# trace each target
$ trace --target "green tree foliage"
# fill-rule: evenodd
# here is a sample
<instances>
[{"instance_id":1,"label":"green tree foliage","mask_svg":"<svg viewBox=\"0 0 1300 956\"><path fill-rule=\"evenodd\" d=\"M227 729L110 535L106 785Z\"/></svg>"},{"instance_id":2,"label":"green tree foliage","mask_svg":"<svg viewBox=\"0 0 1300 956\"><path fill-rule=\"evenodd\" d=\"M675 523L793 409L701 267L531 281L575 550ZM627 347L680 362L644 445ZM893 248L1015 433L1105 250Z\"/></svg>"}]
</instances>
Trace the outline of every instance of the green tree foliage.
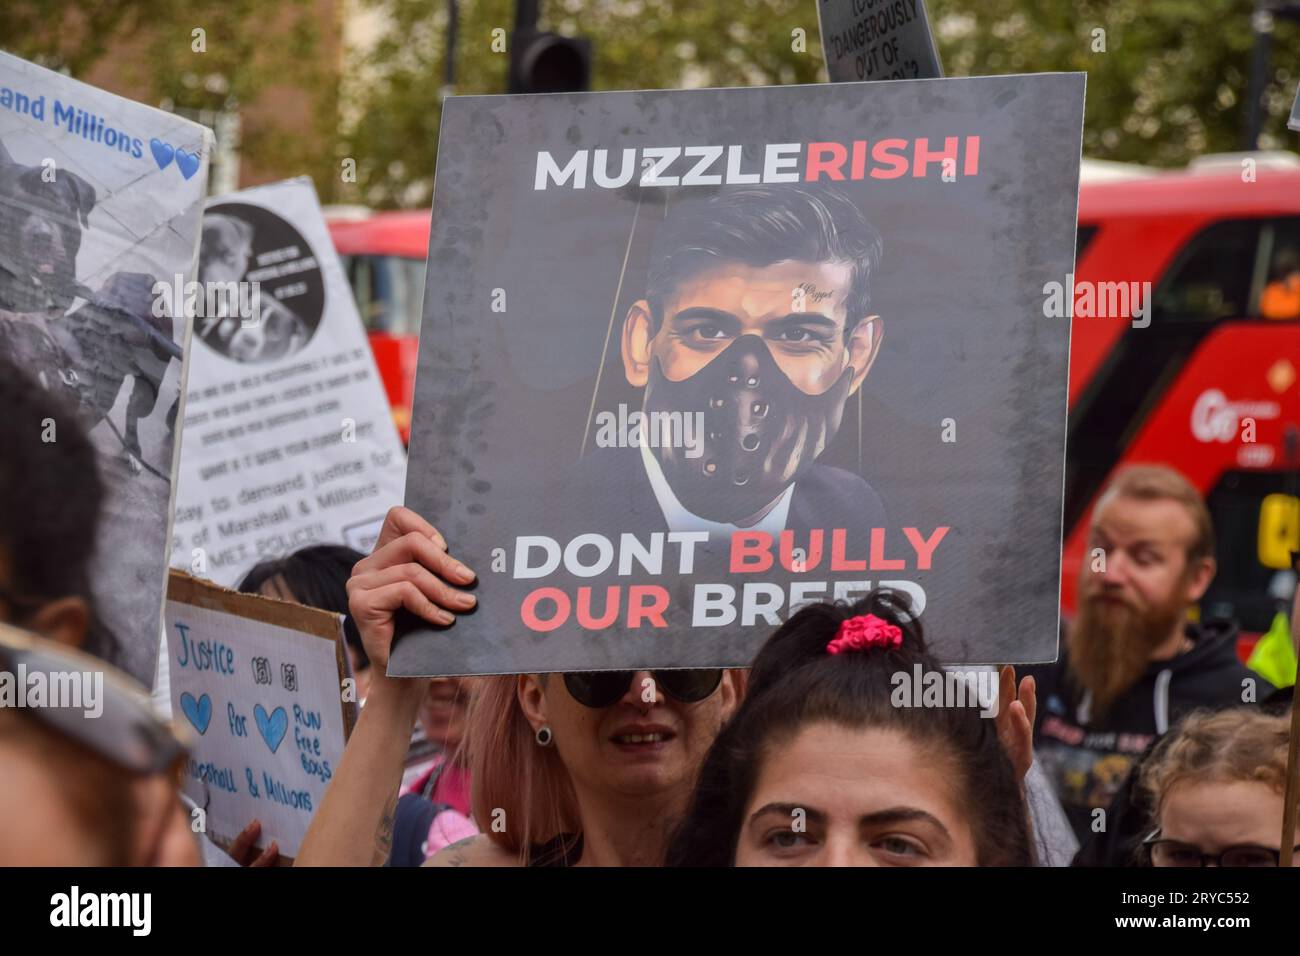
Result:
<instances>
[{"instance_id":1,"label":"green tree foliage","mask_svg":"<svg viewBox=\"0 0 1300 956\"><path fill-rule=\"evenodd\" d=\"M928 6L948 76L1082 70L1088 73L1085 153L1096 158L1178 167L1200 153L1240 149L1253 45L1252 0L929 0ZM824 78L815 0L544 0L542 27L592 38L594 90L819 82ZM358 161L358 183L351 196L374 205L428 205L431 196L445 61L446 3L423 0L365 0L389 25L379 42L359 59L361 80L350 97L345 150ZM456 93L497 93L505 90L508 57L492 50L492 30L513 28L513 0L462 0ZM1300 31L1295 22L1276 21L1262 147L1295 148L1295 134L1286 131L1285 120L1300 79ZM794 31L806 31L802 52Z\"/></svg>"},{"instance_id":2,"label":"green tree foliage","mask_svg":"<svg viewBox=\"0 0 1300 956\"><path fill-rule=\"evenodd\" d=\"M593 39L593 89L659 89L683 86L730 86L817 82L824 77L814 0L548 0L542 4L541 28ZM445 56L446 4L440 0L367 0L367 6L384 14L389 26L373 49L359 58L353 86L345 91L344 120L355 117L346 134L346 155L357 159L358 181L354 199L377 206L429 204L443 89ZM503 29L508 37L514 26L514 0L461 0L455 93L502 93L506 87L509 53L493 51L493 29ZM802 42L795 42L795 29L805 32Z\"/></svg>"},{"instance_id":3,"label":"green tree foliage","mask_svg":"<svg viewBox=\"0 0 1300 956\"><path fill-rule=\"evenodd\" d=\"M83 0L0 0L5 48L77 75L133 37L141 37L128 61L115 64L158 101L196 109L242 108L248 117L272 84L291 84L304 92L301 114L311 114L312 136L263 116L245 126L244 155L260 169L276 175L312 174L323 197L381 206L427 206L431 197L446 66L447 0L354 0L347 8L378 24L378 32L339 63L322 53L322 37L339 27L319 21L312 0L290 0L272 5L252 0L129 0L87 5ZM1200 153L1238 149L1242 141L1253 44L1251 0L927 0L948 76L1075 70L1089 73L1084 151L1093 157L1178 167ZM593 89L609 90L820 82L824 75L814 0L542 0L542 28L593 40ZM509 38L514 19L514 0L461 0L454 93L504 93L509 55L493 48L495 29ZM1284 122L1300 78L1300 24L1277 20L1265 104L1263 147L1298 148ZM201 57L189 49L192 28L206 28L209 51ZM354 159L357 182L341 182L341 161Z\"/></svg>"},{"instance_id":4,"label":"green tree foliage","mask_svg":"<svg viewBox=\"0 0 1300 956\"><path fill-rule=\"evenodd\" d=\"M94 67L99 75L110 74L112 90L186 114L232 112L241 113L240 151L244 160L270 176L312 174L328 199L337 176L333 145L337 127L338 62L323 55L322 32L330 26L317 22L313 0L285 0L270 5L261 0L120 0L92 4L79 0L0 0L0 48L40 64L85 79ZM263 99L270 88L292 87L294 114L289 125L271 112Z\"/></svg>"},{"instance_id":5,"label":"green tree foliage","mask_svg":"<svg viewBox=\"0 0 1300 956\"><path fill-rule=\"evenodd\" d=\"M946 70L952 75L985 75L1079 69L1088 73L1084 153L1097 158L1164 166L1182 166L1195 155L1241 149L1254 41L1251 23L1254 0L979 0L928 0ZM1286 119L1300 82L1300 25L1278 18L1265 103L1267 115L1260 147L1297 149L1297 135L1286 130Z\"/></svg>"}]
</instances>

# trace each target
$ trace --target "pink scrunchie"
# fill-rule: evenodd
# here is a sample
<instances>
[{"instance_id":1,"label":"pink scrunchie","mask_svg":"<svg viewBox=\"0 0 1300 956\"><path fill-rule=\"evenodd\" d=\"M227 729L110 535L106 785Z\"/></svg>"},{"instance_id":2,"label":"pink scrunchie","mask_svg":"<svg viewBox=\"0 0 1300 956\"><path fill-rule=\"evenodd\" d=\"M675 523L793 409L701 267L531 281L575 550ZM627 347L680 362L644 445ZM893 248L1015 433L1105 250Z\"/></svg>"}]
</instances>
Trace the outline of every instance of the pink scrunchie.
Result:
<instances>
[{"instance_id":1,"label":"pink scrunchie","mask_svg":"<svg viewBox=\"0 0 1300 956\"><path fill-rule=\"evenodd\" d=\"M859 651L875 647L889 648L901 646L902 640L902 633L900 628L873 614L867 614L850 618L842 622L836 636L826 646L827 653L832 655L850 651Z\"/></svg>"}]
</instances>

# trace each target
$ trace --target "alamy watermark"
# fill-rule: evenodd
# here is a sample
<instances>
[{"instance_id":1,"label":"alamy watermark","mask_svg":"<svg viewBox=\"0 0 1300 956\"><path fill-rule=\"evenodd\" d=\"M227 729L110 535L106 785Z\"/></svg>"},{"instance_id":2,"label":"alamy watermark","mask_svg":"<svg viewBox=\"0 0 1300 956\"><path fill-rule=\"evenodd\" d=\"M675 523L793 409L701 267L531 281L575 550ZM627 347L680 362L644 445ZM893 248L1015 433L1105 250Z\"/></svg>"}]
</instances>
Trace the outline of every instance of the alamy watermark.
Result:
<instances>
[{"instance_id":1,"label":"alamy watermark","mask_svg":"<svg viewBox=\"0 0 1300 956\"><path fill-rule=\"evenodd\" d=\"M130 929L135 937L149 936L151 931L151 892L82 892L78 885L73 885L67 893L55 893L50 900L51 910L49 920L51 926L71 928L80 927L118 927Z\"/></svg>"},{"instance_id":2,"label":"alamy watermark","mask_svg":"<svg viewBox=\"0 0 1300 956\"><path fill-rule=\"evenodd\" d=\"M103 671L66 671L30 670L20 661L15 671L0 671L0 708L41 708L82 710L85 718L99 718L103 712Z\"/></svg>"},{"instance_id":3,"label":"alamy watermark","mask_svg":"<svg viewBox=\"0 0 1300 956\"><path fill-rule=\"evenodd\" d=\"M1146 329L1151 323L1152 283L1148 281L1091 282L1087 281L1075 282L1074 274L1067 274L1064 282L1052 281L1045 283L1042 290L1044 297L1043 312L1047 318L1130 318L1133 329Z\"/></svg>"},{"instance_id":4,"label":"alamy watermark","mask_svg":"<svg viewBox=\"0 0 1300 956\"><path fill-rule=\"evenodd\" d=\"M171 283L162 280L156 281L151 290L154 297L151 313L158 318L181 315L209 319L209 326L223 319L238 318L242 328L256 327L261 321L261 300L260 283L256 281L233 281L183 282L183 275L177 274Z\"/></svg>"},{"instance_id":5,"label":"alamy watermark","mask_svg":"<svg viewBox=\"0 0 1300 956\"><path fill-rule=\"evenodd\" d=\"M598 447L613 448L665 447L685 449L685 457L691 459L699 458L703 454L704 416L702 412L629 411L627 404L619 403L618 412L602 411L594 417L597 428L595 442Z\"/></svg>"},{"instance_id":6,"label":"alamy watermark","mask_svg":"<svg viewBox=\"0 0 1300 956\"><path fill-rule=\"evenodd\" d=\"M981 717L996 717L998 713L999 673L993 669L951 670L925 670L918 661L911 671L896 671L891 676L891 705L898 708L916 707L933 708L979 708Z\"/></svg>"}]
</instances>

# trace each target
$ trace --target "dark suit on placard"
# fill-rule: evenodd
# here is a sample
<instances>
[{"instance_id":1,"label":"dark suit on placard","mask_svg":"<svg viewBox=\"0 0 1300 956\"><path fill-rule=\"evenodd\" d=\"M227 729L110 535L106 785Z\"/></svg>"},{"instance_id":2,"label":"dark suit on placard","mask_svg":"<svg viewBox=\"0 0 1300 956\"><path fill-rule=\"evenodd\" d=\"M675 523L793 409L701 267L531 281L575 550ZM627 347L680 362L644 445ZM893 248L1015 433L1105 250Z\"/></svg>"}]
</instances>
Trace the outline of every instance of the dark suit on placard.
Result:
<instances>
[{"instance_id":1,"label":"dark suit on placard","mask_svg":"<svg viewBox=\"0 0 1300 956\"><path fill-rule=\"evenodd\" d=\"M608 535L631 532L641 536L669 530L638 448L617 448L592 451L575 466L569 501L564 510L574 532L596 532ZM885 510L880 498L863 477L836 467L814 464L794 485L784 529L794 532L796 546L807 547L810 531L817 529L824 531L824 547L829 549L832 529L845 529L846 539L855 551L865 548L873 528L885 527ZM706 550L725 549L729 542L712 541Z\"/></svg>"}]
</instances>

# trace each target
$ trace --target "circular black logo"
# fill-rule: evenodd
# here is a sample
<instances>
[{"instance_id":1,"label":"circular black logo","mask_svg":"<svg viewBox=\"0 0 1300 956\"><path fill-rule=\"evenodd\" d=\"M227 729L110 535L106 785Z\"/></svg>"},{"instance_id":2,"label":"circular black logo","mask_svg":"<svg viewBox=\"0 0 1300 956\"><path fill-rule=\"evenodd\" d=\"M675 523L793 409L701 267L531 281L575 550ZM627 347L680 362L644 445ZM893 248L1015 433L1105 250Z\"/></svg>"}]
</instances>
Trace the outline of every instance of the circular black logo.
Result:
<instances>
[{"instance_id":1,"label":"circular black logo","mask_svg":"<svg viewBox=\"0 0 1300 956\"><path fill-rule=\"evenodd\" d=\"M196 296L193 306L195 336L223 356L243 363L264 363L291 356L307 345L320 323L324 305L324 281L313 251L299 232L281 217L256 205L232 202L213 205L204 211Z\"/></svg>"}]
</instances>

